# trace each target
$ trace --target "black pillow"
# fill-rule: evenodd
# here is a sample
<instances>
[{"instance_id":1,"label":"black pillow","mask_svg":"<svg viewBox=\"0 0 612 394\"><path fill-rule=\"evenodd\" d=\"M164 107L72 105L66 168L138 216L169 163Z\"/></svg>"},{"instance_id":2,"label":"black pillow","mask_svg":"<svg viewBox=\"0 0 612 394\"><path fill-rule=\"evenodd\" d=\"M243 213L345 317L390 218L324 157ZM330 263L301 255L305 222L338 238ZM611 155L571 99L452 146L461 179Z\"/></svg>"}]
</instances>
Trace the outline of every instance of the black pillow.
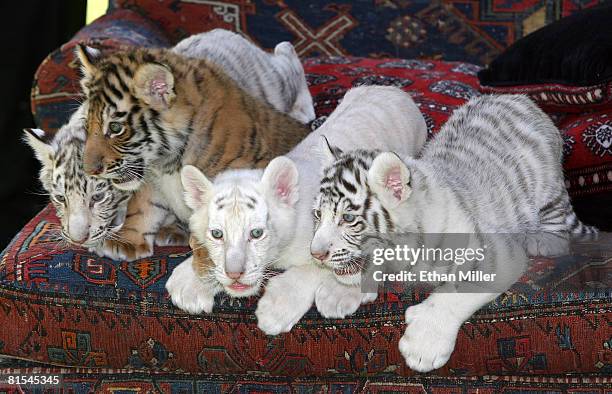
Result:
<instances>
[{"instance_id":1,"label":"black pillow","mask_svg":"<svg viewBox=\"0 0 612 394\"><path fill-rule=\"evenodd\" d=\"M554 83L573 86L591 86L612 80L612 2L601 6L580 11L542 28L517 41L491 62L488 67L480 71L478 76L482 86L509 86Z\"/></svg>"}]
</instances>

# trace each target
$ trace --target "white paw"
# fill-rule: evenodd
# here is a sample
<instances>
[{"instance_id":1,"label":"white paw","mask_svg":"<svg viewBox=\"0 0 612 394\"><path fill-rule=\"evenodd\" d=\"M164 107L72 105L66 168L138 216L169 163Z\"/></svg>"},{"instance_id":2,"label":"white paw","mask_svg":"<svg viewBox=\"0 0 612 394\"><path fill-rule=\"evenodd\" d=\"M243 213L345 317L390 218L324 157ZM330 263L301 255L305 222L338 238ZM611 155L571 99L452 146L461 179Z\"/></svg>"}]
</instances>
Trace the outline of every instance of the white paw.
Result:
<instances>
[{"instance_id":1,"label":"white paw","mask_svg":"<svg viewBox=\"0 0 612 394\"><path fill-rule=\"evenodd\" d=\"M399 349L410 369L420 372L427 372L442 367L449 359L453 351L457 335L461 322L449 313L445 308L441 308L426 300L422 303L411 307L406 310L406 321L408 325L399 343Z\"/></svg>"},{"instance_id":2,"label":"white paw","mask_svg":"<svg viewBox=\"0 0 612 394\"><path fill-rule=\"evenodd\" d=\"M528 234L526 241L527 255L532 256L552 257L566 255L569 253L569 238L568 234L560 233L540 232L538 233Z\"/></svg>"},{"instance_id":3,"label":"white paw","mask_svg":"<svg viewBox=\"0 0 612 394\"><path fill-rule=\"evenodd\" d=\"M343 285L334 280L335 283L325 282L317 289L315 296L315 303L320 314L326 318L344 318L356 312L360 305L372 301L376 299L376 294L372 297L372 293L362 293L360 287Z\"/></svg>"},{"instance_id":4,"label":"white paw","mask_svg":"<svg viewBox=\"0 0 612 394\"><path fill-rule=\"evenodd\" d=\"M259 301L255 313L258 320L258 326L262 331L268 335L277 335L285 332L289 332L292 328L310 308L312 304L312 296L301 294L295 288L293 281L288 280L282 274L270 279L268 283L264 294Z\"/></svg>"},{"instance_id":5,"label":"white paw","mask_svg":"<svg viewBox=\"0 0 612 394\"><path fill-rule=\"evenodd\" d=\"M202 312L211 313L214 303L214 293L201 279L197 277L192 267L192 260L189 258L175 268L166 284L166 288L174 305L183 310L192 314L198 314Z\"/></svg>"}]
</instances>

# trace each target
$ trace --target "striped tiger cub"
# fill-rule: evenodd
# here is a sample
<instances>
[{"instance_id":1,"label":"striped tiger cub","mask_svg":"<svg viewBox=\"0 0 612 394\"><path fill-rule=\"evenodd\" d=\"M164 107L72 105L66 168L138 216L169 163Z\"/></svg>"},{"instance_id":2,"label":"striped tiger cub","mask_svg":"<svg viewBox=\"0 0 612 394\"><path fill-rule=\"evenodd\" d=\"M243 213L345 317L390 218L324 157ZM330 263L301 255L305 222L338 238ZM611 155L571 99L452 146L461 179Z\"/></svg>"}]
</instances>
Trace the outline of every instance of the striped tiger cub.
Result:
<instances>
[{"instance_id":1,"label":"striped tiger cub","mask_svg":"<svg viewBox=\"0 0 612 394\"><path fill-rule=\"evenodd\" d=\"M127 207L126 192L113 187L105 187L104 203L104 215L95 213L100 203L92 200L92 194L78 187L72 188L76 193L65 193L56 186L54 194L61 194L65 201L58 203L53 200L58 210L70 210L70 206L82 205L83 209L73 210L71 215L77 218L79 225L68 226L68 220L61 220L65 237L70 242L85 246L99 254L113 258L131 260L152 254L153 239L161 245L186 243L186 234L174 215L169 211L163 198L153 191L151 187L142 188L130 199ZM219 29L212 32L198 34L180 42L172 51L187 57L211 57L228 69L229 77L239 80L243 74L249 74L250 82L244 89L255 96L265 98L281 110L289 108L293 117L305 119L314 115L311 98L307 88L303 69L290 43L278 44L274 55L268 55L245 39L233 33ZM85 174L80 159L78 168L74 168L70 175L64 172L65 166L55 166L54 160L65 156L63 151L76 150L82 151L86 137L85 126L86 100L78 120L71 120L71 126L61 128L52 141L28 134L28 140L33 148L45 148L44 156L51 159L42 161L44 173L53 172L60 183L69 185L87 182L90 176ZM270 66L265 74L257 75L242 61L249 56L259 57L259 65L267 61ZM67 140L63 136L67 130L79 130L78 138L69 138L70 144L58 144L54 141ZM83 48L89 57L98 58L101 53L91 48ZM90 181L99 184L112 183L109 179L94 177ZM109 202L120 200L121 204L109 208ZM92 220L96 217L101 217L99 226ZM239 55L230 49L240 49ZM269 80L281 82L267 84ZM122 215L113 215L115 211ZM264 93L262 85L266 86Z\"/></svg>"},{"instance_id":2,"label":"striped tiger cub","mask_svg":"<svg viewBox=\"0 0 612 394\"><path fill-rule=\"evenodd\" d=\"M131 193L114 188L109 180L89 176L84 173L82 162L82 153L86 137L85 126L86 100L62 127L54 134L38 129L26 129L24 137L41 163L40 180L57 212L62 238L69 243L85 247L101 255L113 258L130 260L151 255L153 242L159 245L185 244L187 235L174 216L159 202L151 187L142 188L130 198ZM314 116L312 104L299 58L288 42L278 44L273 54L262 56L263 51L237 34L220 29L194 35L178 43L172 50L177 53L189 57L215 59L231 77L245 83L243 75L249 74L248 84L241 86L254 96L263 98L262 85L265 90L265 97L280 111L291 111L290 115L296 118ZM260 62L269 65L258 70L259 74L243 60L249 56L258 57ZM100 55L95 49L88 48L92 55Z\"/></svg>"},{"instance_id":3,"label":"striped tiger cub","mask_svg":"<svg viewBox=\"0 0 612 394\"><path fill-rule=\"evenodd\" d=\"M490 262L502 278L512 278L502 284L509 286L523 271L528 255L555 255L567 252L567 234L590 234L598 231L580 222L573 211L565 188L561 163L562 141L559 131L547 116L526 96L505 95L501 96L483 96L473 99L456 111L433 140L426 145L420 159L402 158L393 153L367 152L347 152L339 155L325 172L315 207L317 226L311 245L313 255L335 273L336 280L347 285L347 290L335 295L337 304L352 285L360 284L362 276L360 241L366 232L392 232L426 234L454 233L473 234L478 238L490 234L517 234L522 236L504 248L496 248ZM498 296L497 292L466 293L458 294L456 285L446 282L421 303L406 309L407 328L398 346L410 368L424 373L445 364L452 353L459 328L473 313Z\"/></svg>"},{"instance_id":4,"label":"striped tiger cub","mask_svg":"<svg viewBox=\"0 0 612 394\"><path fill-rule=\"evenodd\" d=\"M225 168L263 168L274 155L285 153L308 134L309 127L272 108L245 92L217 66L206 60L182 57L166 49L138 49L114 53L106 57L93 58L83 46L77 52L82 65L83 76L81 83L88 105L86 121L87 138L84 151L83 163L86 174L111 180L114 186L122 190L135 191L147 180L152 181L180 219L186 221L192 213L183 201L179 170L184 165L194 165L212 176Z\"/></svg>"},{"instance_id":5,"label":"striped tiger cub","mask_svg":"<svg viewBox=\"0 0 612 394\"><path fill-rule=\"evenodd\" d=\"M41 163L39 178L43 187L48 194L60 223L58 230L61 239L70 244L86 248L91 252L104 256L121 259L130 259L150 255L154 244L162 246L171 245L184 245L187 241L187 231L172 213L158 203L150 186L146 185L135 194L115 188L109 180L85 175L83 170L82 157L85 140L84 119L86 108L85 104L78 108L66 124L59 129L56 134L51 136L42 129L25 129L24 139L30 146ZM149 232L151 228L157 230Z\"/></svg>"}]
</instances>

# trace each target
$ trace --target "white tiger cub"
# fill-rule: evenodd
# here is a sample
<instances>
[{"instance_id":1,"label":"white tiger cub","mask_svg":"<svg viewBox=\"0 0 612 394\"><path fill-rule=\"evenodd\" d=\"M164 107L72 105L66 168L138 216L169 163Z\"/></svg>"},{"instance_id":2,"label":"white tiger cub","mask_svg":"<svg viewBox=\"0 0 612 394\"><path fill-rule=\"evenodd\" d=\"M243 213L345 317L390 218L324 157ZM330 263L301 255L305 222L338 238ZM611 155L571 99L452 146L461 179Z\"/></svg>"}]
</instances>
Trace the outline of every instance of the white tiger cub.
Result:
<instances>
[{"instance_id":1,"label":"white tiger cub","mask_svg":"<svg viewBox=\"0 0 612 394\"><path fill-rule=\"evenodd\" d=\"M42 165L39 178L43 187L48 193L60 221L61 235L63 239L73 244L87 248L89 251L115 258L127 258L126 252L119 253L115 250L102 249L105 240L116 240L119 244L132 243L138 248L138 240L143 237L149 245L156 244L162 246L173 244L186 244L187 234L178 222L175 216L154 200L151 188L145 188L134 196L128 192L117 190L110 181L85 175L82 166L82 157L85 134L83 128L85 107L81 105L50 141L45 141L46 133L39 129L25 129L25 140L31 146ZM156 233L144 234L138 229L139 221L144 216L156 218L156 227L162 229ZM127 231L124 227L125 219L130 217L129 224L134 229ZM120 240L117 234L122 228L126 234Z\"/></svg>"},{"instance_id":2,"label":"white tiger cub","mask_svg":"<svg viewBox=\"0 0 612 394\"><path fill-rule=\"evenodd\" d=\"M264 283L270 267L286 269L292 266L301 266L297 283L289 271L270 279L257 310L260 327L269 334L287 330L312 306L314 295L296 300L295 295L308 292L301 285L309 286L326 271L312 264L309 246L313 232L312 204L321 176L321 162L316 153L323 140L322 135L342 148L373 147L383 149L399 147L402 154L412 156L420 150L426 140L426 124L420 112L408 94L394 87L371 86L355 88L347 92L341 103L321 127L310 134L288 154L272 160L264 170L234 170L221 173L211 183L196 167L187 166L181 171L186 203L195 211L190 219L190 230L197 243L207 248L211 261L201 263L214 265L211 276L199 277L193 269L192 257L180 264L173 272L166 285L173 302L178 307L191 313L211 312L215 294L223 290L233 297L243 297L257 294ZM357 306L363 301L360 293ZM279 323L278 313L285 320ZM280 323L282 328L274 328Z\"/></svg>"},{"instance_id":3,"label":"white tiger cub","mask_svg":"<svg viewBox=\"0 0 612 394\"><path fill-rule=\"evenodd\" d=\"M362 270L350 262L360 258L359 241L362 231L355 231L355 227L338 225L338 218L349 213L352 221L371 231L428 234L453 233L474 234L478 237L493 234L551 233L554 239L564 239L567 232L582 234L593 233L596 229L583 225L573 211L565 188L561 163L562 141L558 130L547 116L525 96L505 95L501 96L484 96L473 99L456 111L433 140L427 145L419 159L372 151L348 152L330 160L332 164L325 172L316 206L320 213L311 247L314 254L333 271L339 282L355 285L361 281ZM423 302L407 309L405 317L408 326L398 346L410 369L425 372L444 366L452 353L459 328L472 314L500 294L506 288L491 290L485 293L457 293L457 286L447 282L435 291ZM501 285L509 287L522 273L528 254L563 254L565 247L556 243L547 243L545 238L524 244L524 238L517 240L501 239L495 242L510 242L503 248L495 248L489 264L493 264L500 278L505 278ZM378 215L366 214L366 210L352 207L379 206Z\"/></svg>"},{"instance_id":4,"label":"white tiger cub","mask_svg":"<svg viewBox=\"0 0 612 394\"><path fill-rule=\"evenodd\" d=\"M86 107L84 102L71 117L68 123L61 127L54 136L39 129L25 129L25 139L41 163L40 180L45 190L49 193L61 224L63 238L74 244L88 248L99 255L122 260L131 260L152 255L154 242L159 245L186 244L186 235L175 217L160 201L149 187L143 188L130 199L130 193L117 189L107 180L85 175L82 164L82 153L86 137L84 122ZM229 76L240 82L241 86L254 96L264 98L277 109L305 122L314 119L314 110L301 63L291 44L285 42L278 44L273 55L267 54L249 41L234 33L220 28L209 32L194 35L178 43L172 50L188 57L209 58L224 68ZM258 67L253 67L247 60L252 57ZM129 224L123 227L127 215ZM123 228L123 234L119 236L117 232ZM89 48L93 53L98 53L96 49Z\"/></svg>"},{"instance_id":5,"label":"white tiger cub","mask_svg":"<svg viewBox=\"0 0 612 394\"><path fill-rule=\"evenodd\" d=\"M105 180L85 176L82 169L82 147L84 143L84 135L82 131L84 108L80 107L71 117L68 123L63 126L52 141L45 141L45 131L38 129L25 129L25 140L33 149L42 166L39 176L43 188L48 192L61 224L61 236L70 242L88 247L95 247L111 233L118 231L122 226L126 216L129 193L115 191L111 183Z\"/></svg>"},{"instance_id":6,"label":"white tiger cub","mask_svg":"<svg viewBox=\"0 0 612 394\"><path fill-rule=\"evenodd\" d=\"M184 55L207 59L223 68L241 87L252 95L260 98L281 112L286 113L302 123L308 123L315 118L313 102L306 81L303 67L293 46L288 42L282 42L276 45L272 54L267 53L242 36L224 29L214 29L214 30L194 35L179 42L173 50Z\"/></svg>"}]
</instances>

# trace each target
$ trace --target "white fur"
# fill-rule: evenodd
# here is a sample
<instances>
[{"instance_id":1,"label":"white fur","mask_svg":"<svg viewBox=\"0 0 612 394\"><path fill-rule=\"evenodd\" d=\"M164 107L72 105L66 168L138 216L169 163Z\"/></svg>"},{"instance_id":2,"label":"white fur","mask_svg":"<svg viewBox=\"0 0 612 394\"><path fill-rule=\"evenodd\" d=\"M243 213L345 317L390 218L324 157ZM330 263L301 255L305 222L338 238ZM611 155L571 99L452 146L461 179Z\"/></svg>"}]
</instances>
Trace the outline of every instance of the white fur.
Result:
<instances>
[{"instance_id":1,"label":"white fur","mask_svg":"<svg viewBox=\"0 0 612 394\"><path fill-rule=\"evenodd\" d=\"M281 112L286 113L302 123L307 123L315 119L315 114L312 100L305 77L303 67L295 50L289 42L281 42L275 48L273 54L266 53L247 39L238 34L222 29L215 29L210 31L194 35L180 42L172 50L185 56L200 58L203 57L217 64L223 69L246 91L252 95L264 100Z\"/></svg>"},{"instance_id":2,"label":"white fur","mask_svg":"<svg viewBox=\"0 0 612 394\"><path fill-rule=\"evenodd\" d=\"M166 283L166 288L172 296L172 302L181 309L193 314L204 312L208 313L212 312L214 301L214 294L195 273L192 266L192 257L190 257L175 268L171 276Z\"/></svg>"},{"instance_id":3,"label":"white fur","mask_svg":"<svg viewBox=\"0 0 612 394\"><path fill-rule=\"evenodd\" d=\"M542 225L536 206L542 206L563 187L560 169L560 139L557 131L545 114L526 98L519 96L499 96L495 98L474 99L454 114L434 141L425 151L422 159L401 159L391 153L382 153L373 161L368 174L368 184L388 210L399 232L443 233L472 234L478 232L482 235L488 233L523 234ZM398 346L409 367L417 371L426 372L444 365L452 353L459 328L472 314L500 294L492 292L474 293L469 292L458 294L458 284L445 284L422 303L408 308L406 312L407 328ZM478 134L469 129L469 124L480 122L479 111L486 112L489 105L506 105L514 110L515 129L503 128L492 130L490 123L482 130L490 130L494 136L500 135L499 149L509 149L507 161L530 165L530 190L523 203L506 204L506 189L514 185L503 184L501 189L496 182L500 174L484 166L479 174L467 170L465 164L455 164L444 156L447 141L463 131L462 145L484 151ZM521 240L491 238L488 250L495 250L496 290L501 291L511 286L524 270L528 258ZM394 196L385 180L390 174L398 171L411 179L410 184L401 182L401 192ZM514 146L500 133L525 135L522 144ZM533 152L533 142L526 138L541 138L539 151ZM469 204L468 210L461 204ZM427 218L417 222L416 218Z\"/></svg>"},{"instance_id":4,"label":"white fur","mask_svg":"<svg viewBox=\"0 0 612 394\"><path fill-rule=\"evenodd\" d=\"M354 88L346 94L342 102L325 123L311 134L280 161L277 157L265 170L235 170L222 173L214 180L212 189L205 204L193 214L190 220L191 233L206 247L217 268L218 280L223 283L222 271L226 263L226 250L237 247L247 250L246 271L260 277L248 280L258 287L266 277L266 268L271 265L281 269L297 267L270 279L256 312L262 330L271 334L288 331L310 307L320 286L331 273L313 265L309 247L313 232L312 204L318 189L322 167L320 155L324 135L333 145L343 149L371 148L376 149L396 149L405 155L414 155L422 146L426 137L426 127L423 117L408 94L396 88L374 86ZM284 203L275 197L274 177L267 177L265 173L280 168L289 170L291 161L300 175L289 175L288 180L298 178L296 186L297 202L292 199ZM257 199L256 210L249 210L237 203L236 209L218 210L211 201L235 194L235 201L245 194ZM258 246L248 242L245 237L254 224L264 228L267 239ZM356 305L340 307L325 305L325 311L334 309L343 316L354 311L364 299L371 300L372 295L362 295ZM213 227L219 227L228 237L223 243L213 240L210 235ZM328 281L331 291L337 291L336 282ZM321 306L327 298L326 293L321 295Z\"/></svg>"}]
</instances>

